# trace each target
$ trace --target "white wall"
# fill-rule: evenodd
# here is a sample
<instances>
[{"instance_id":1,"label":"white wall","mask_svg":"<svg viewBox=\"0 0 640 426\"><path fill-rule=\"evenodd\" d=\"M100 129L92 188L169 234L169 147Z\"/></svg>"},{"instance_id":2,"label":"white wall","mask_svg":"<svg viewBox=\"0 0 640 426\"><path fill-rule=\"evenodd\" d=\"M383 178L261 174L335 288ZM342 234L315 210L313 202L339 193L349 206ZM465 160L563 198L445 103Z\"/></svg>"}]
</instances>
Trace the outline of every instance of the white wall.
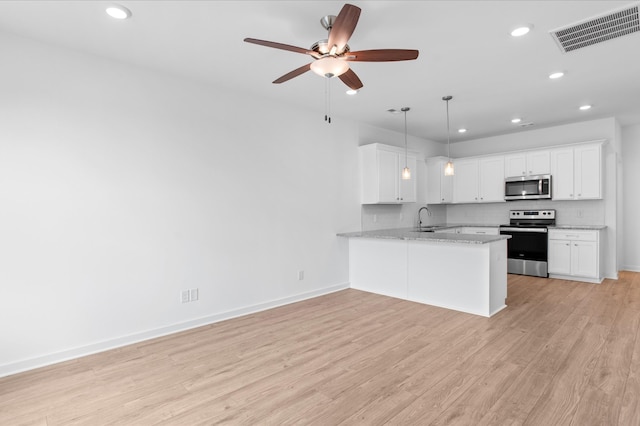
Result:
<instances>
[{"instance_id":1,"label":"white wall","mask_svg":"<svg viewBox=\"0 0 640 426\"><path fill-rule=\"evenodd\" d=\"M333 124L326 125L314 114L265 100L251 98L94 57L0 34L0 49L3 53L0 105L0 283L0 376L10 373L349 286L347 241L334 235L360 228L357 166L358 125L335 118ZM181 289L200 288L200 301L183 304L178 301ZM304 281L298 281L298 270L304 270Z\"/></svg>"},{"instance_id":2,"label":"white wall","mask_svg":"<svg viewBox=\"0 0 640 426\"><path fill-rule=\"evenodd\" d=\"M640 220L640 192L637 185L640 181L640 125L635 125L626 127L622 129L623 172L623 182L625 182L623 189L623 215L625 234L623 244L622 269L636 271L640 272Z\"/></svg>"},{"instance_id":3,"label":"white wall","mask_svg":"<svg viewBox=\"0 0 640 426\"><path fill-rule=\"evenodd\" d=\"M456 143L451 145L451 151L454 158L540 148L604 139L608 141L603 148L603 165L604 169L603 200L562 202L554 201L534 201L475 205L471 204L459 205L448 205L447 210L447 223L468 223L476 220L480 223L508 223L508 210L518 208L557 208L557 222L561 224L606 225L605 237L601 244L605 257L602 270L606 278L617 278L618 265L617 252L617 240L621 232L618 228L617 210L622 207L617 192L618 170L621 147L618 124L614 118L605 118L497 136Z\"/></svg>"}]
</instances>

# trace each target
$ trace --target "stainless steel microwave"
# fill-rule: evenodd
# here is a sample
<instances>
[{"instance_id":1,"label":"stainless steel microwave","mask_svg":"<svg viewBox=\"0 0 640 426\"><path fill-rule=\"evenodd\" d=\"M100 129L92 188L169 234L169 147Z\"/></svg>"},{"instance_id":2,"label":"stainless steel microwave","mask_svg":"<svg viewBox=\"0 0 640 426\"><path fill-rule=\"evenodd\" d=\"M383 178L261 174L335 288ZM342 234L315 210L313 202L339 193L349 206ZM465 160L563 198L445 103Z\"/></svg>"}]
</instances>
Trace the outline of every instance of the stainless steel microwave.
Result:
<instances>
[{"instance_id":1,"label":"stainless steel microwave","mask_svg":"<svg viewBox=\"0 0 640 426\"><path fill-rule=\"evenodd\" d=\"M505 201L536 199L552 199L551 188L551 175L537 175L535 176L529 176L509 177L505 179Z\"/></svg>"}]
</instances>

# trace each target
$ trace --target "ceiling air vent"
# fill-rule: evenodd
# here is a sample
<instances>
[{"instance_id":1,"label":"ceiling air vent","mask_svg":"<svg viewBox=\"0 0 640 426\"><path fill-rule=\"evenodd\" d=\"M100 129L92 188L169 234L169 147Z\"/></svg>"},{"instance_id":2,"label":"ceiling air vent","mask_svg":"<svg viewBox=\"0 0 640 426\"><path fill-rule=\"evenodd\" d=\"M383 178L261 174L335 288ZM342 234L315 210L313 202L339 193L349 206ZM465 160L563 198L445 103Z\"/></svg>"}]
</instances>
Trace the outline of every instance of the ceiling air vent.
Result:
<instances>
[{"instance_id":1,"label":"ceiling air vent","mask_svg":"<svg viewBox=\"0 0 640 426\"><path fill-rule=\"evenodd\" d=\"M570 26L557 29L550 32L560 49L565 53L595 44L640 31L638 5L621 9L574 24Z\"/></svg>"}]
</instances>

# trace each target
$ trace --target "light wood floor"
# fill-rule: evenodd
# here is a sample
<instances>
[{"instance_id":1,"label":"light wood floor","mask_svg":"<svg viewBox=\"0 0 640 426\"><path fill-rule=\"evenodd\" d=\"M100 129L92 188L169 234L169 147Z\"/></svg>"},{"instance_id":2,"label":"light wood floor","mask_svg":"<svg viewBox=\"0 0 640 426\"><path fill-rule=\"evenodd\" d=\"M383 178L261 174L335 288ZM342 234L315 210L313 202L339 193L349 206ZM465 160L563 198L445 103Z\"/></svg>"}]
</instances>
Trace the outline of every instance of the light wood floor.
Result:
<instances>
[{"instance_id":1,"label":"light wood floor","mask_svg":"<svg viewBox=\"0 0 640 426\"><path fill-rule=\"evenodd\" d=\"M186 425L209 424L279 424L508 425L640 425L640 274L623 272L618 281L607 280L600 285L509 275L508 308L489 319L352 290L345 291L68 362L0 379L0 425L92 425L115 424L136 425L159 424Z\"/></svg>"}]
</instances>

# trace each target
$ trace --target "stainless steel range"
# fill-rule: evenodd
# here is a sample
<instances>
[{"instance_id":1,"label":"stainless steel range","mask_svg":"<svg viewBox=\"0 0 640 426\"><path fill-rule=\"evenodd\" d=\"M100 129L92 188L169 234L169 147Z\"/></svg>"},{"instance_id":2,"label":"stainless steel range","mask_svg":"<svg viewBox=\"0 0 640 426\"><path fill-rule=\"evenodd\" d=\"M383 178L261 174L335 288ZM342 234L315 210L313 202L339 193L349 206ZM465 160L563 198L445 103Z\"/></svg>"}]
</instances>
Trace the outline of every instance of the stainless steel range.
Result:
<instances>
[{"instance_id":1,"label":"stainless steel range","mask_svg":"<svg viewBox=\"0 0 640 426\"><path fill-rule=\"evenodd\" d=\"M555 225L555 210L511 210L509 215L510 219L509 225L500 225L500 235L511 235L512 238L508 240L507 273L544 277L548 277L547 261L548 251L548 226Z\"/></svg>"}]
</instances>

